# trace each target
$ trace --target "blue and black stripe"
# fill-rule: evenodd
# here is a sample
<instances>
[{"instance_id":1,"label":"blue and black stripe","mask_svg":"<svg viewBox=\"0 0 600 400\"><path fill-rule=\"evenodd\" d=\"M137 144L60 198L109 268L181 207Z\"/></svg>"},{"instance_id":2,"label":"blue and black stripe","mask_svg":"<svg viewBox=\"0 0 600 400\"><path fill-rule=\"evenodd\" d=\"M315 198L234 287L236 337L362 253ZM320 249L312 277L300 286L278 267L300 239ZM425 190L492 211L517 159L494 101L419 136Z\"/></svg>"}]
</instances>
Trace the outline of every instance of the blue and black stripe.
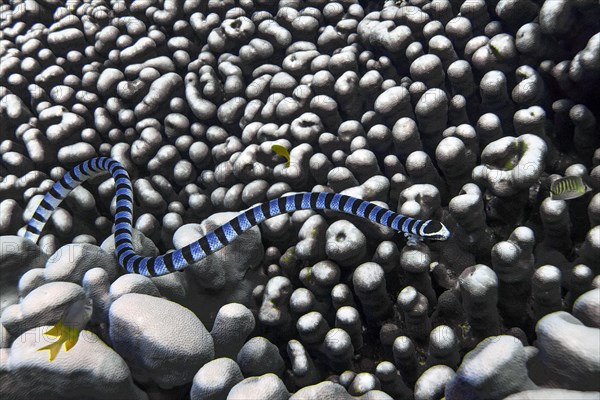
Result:
<instances>
[{"instance_id":1,"label":"blue and black stripe","mask_svg":"<svg viewBox=\"0 0 600 400\"><path fill-rule=\"evenodd\" d=\"M129 273L135 273L151 277L163 275L184 269L189 265L199 261L226 246L241 234L267 219L282 214L304 209L327 209L358 216L402 232L443 241L449 237L449 232L441 222L430 220L419 220L396 213L370 202L337 193L315 192L304 192L281 197L252 207L198 240L181 249L156 257L142 257L134 252L132 242L133 206L133 192L129 175L119 162L107 157L98 157L83 162L67 173L48 190L26 227L25 237L37 243L44 226L52 213L71 191L87 179L105 171L109 171L115 181L116 199L116 211L114 223L115 255L120 265Z\"/></svg>"}]
</instances>

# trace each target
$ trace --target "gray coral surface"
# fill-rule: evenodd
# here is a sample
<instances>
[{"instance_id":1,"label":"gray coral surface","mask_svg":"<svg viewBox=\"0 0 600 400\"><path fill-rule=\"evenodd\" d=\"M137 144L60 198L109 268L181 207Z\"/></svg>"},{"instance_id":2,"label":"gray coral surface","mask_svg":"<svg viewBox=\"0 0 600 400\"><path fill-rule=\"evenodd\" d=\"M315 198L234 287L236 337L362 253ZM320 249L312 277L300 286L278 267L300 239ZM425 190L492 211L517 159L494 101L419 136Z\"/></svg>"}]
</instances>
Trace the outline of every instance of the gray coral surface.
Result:
<instances>
[{"instance_id":1,"label":"gray coral surface","mask_svg":"<svg viewBox=\"0 0 600 400\"><path fill-rule=\"evenodd\" d=\"M595 0L11 0L0 4L0 399L162 399L565 400L600 400L600 23L600 3ZM452 234L448 241L415 241L367 219L328 210L304 210L273 217L250 229L220 251L175 273L153 278L126 273L114 256L115 181L107 174L98 175L72 191L54 212L36 244L23 238L24 226L54 182L80 162L99 156L113 157L127 169L133 184L133 248L142 256L155 256L185 247L253 205L296 192L339 192L411 217L444 222ZM91 301L92 307L72 348L62 347L53 362L42 348L60 340L45 334L76 305ZM567 201L551 196L551 184L564 177L577 177L592 190ZM273 145L289 150L289 166Z\"/></svg>"}]
</instances>

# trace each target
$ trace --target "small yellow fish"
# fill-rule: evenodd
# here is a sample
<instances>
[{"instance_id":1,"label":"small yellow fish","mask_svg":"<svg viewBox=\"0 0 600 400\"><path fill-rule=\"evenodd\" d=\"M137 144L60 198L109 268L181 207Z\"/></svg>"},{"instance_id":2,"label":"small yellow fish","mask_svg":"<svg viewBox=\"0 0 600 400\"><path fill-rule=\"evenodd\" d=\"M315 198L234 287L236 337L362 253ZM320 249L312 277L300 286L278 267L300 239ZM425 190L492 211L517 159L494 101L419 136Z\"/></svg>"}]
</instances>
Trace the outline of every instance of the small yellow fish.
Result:
<instances>
[{"instance_id":1,"label":"small yellow fish","mask_svg":"<svg viewBox=\"0 0 600 400\"><path fill-rule=\"evenodd\" d=\"M591 188L585 184L580 176L568 176L556 180L551 183L550 194L551 199L556 200L568 200L580 197L591 191Z\"/></svg>"},{"instance_id":2,"label":"small yellow fish","mask_svg":"<svg viewBox=\"0 0 600 400\"><path fill-rule=\"evenodd\" d=\"M58 339L52 343L37 350L40 351L49 350L49 361L53 361L57 356L63 343L65 351L69 351L78 341L80 331L83 329L91 317L93 309L92 308L92 299L82 299L77 301L68 307L62 317L56 325L43 334L47 336L58 337Z\"/></svg>"},{"instance_id":3,"label":"small yellow fish","mask_svg":"<svg viewBox=\"0 0 600 400\"><path fill-rule=\"evenodd\" d=\"M283 146L277 144L273 144L271 148L277 154L283 157L287 160L285 164L286 168L290 166L290 155L288 150Z\"/></svg>"}]
</instances>

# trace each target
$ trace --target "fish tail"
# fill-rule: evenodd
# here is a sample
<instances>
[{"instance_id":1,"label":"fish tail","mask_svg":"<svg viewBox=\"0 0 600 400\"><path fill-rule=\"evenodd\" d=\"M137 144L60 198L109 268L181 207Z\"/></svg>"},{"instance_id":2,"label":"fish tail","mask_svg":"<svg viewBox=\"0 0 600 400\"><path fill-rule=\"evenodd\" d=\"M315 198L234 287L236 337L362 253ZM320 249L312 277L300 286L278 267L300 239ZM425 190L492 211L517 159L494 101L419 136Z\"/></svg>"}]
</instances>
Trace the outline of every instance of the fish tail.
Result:
<instances>
[{"instance_id":1,"label":"fish tail","mask_svg":"<svg viewBox=\"0 0 600 400\"><path fill-rule=\"evenodd\" d=\"M49 352L49 361L53 361L59 353L61 346L63 342L60 339L50 344L39 349L37 350L39 351L48 350Z\"/></svg>"},{"instance_id":2,"label":"fish tail","mask_svg":"<svg viewBox=\"0 0 600 400\"><path fill-rule=\"evenodd\" d=\"M290 161L290 156L289 152L286 147L279 145L276 144L272 145L272 150L277 154L285 158L287 162L286 163L286 167L289 167Z\"/></svg>"},{"instance_id":3,"label":"fish tail","mask_svg":"<svg viewBox=\"0 0 600 400\"><path fill-rule=\"evenodd\" d=\"M73 328L69 328L66 333L65 338L66 340L64 341L65 345L65 351L69 351L77 342L79 337L79 330Z\"/></svg>"},{"instance_id":4,"label":"fish tail","mask_svg":"<svg viewBox=\"0 0 600 400\"><path fill-rule=\"evenodd\" d=\"M45 332L44 331L44 335L49 336L58 337L62 335L63 327L62 320L57 323L51 328Z\"/></svg>"},{"instance_id":5,"label":"fish tail","mask_svg":"<svg viewBox=\"0 0 600 400\"><path fill-rule=\"evenodd\" d=\"M69 351L77 342L78 341L77 338L72 339L71 337L64 342L65 346L65 351Z\"/></svg>"}]
</instances>

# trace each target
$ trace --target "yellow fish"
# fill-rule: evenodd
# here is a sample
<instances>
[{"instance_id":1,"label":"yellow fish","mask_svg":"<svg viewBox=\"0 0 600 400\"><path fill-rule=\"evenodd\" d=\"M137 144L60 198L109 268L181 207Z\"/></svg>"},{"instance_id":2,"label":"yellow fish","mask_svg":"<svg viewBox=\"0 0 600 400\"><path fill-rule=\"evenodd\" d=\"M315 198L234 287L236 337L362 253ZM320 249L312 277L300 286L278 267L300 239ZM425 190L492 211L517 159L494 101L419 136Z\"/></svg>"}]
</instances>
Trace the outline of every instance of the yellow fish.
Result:
<instances>
[{"instance_id":1,"label":"yellow fish","mask_svg":"<svg viewBox=\"0 0 600 400\"><path fill-rule=\"evenodd\" d=\"M52 343L37 350L40 351L49 350L49 361L53 361L57 356L63 343L65 351L69 351L78 341L80 331L83 329L91 317L93 309L91 299L82 299L77 301L68 307L62 317L56 325L43 334L47 336L58 337L58 339Z\"/></svg>"},{"instance_id":2,"label":"yellow fish","mask_svg":"<svg viewBox=\"0 0 600 400\"><path fill-rule=\"evenodd\" d=\"M290 155L288 150L283 146L277 144L273 144L271 148L277 154L283 157L287 160L285 166L286 168L290 166Z\"/></svg>"},{"instance_id":3,"label":"yellow fish","mask_svg":"<svg viewBox=\"0 0 600 400\"><path fill-rule=\"evenodd\" d=\"M556 200L568 200L580 197L591 191L591 188L585 184L580 176L568 176L556 180L551 183L550 194L551 199Z\"/></svg>"}]
</instances>

